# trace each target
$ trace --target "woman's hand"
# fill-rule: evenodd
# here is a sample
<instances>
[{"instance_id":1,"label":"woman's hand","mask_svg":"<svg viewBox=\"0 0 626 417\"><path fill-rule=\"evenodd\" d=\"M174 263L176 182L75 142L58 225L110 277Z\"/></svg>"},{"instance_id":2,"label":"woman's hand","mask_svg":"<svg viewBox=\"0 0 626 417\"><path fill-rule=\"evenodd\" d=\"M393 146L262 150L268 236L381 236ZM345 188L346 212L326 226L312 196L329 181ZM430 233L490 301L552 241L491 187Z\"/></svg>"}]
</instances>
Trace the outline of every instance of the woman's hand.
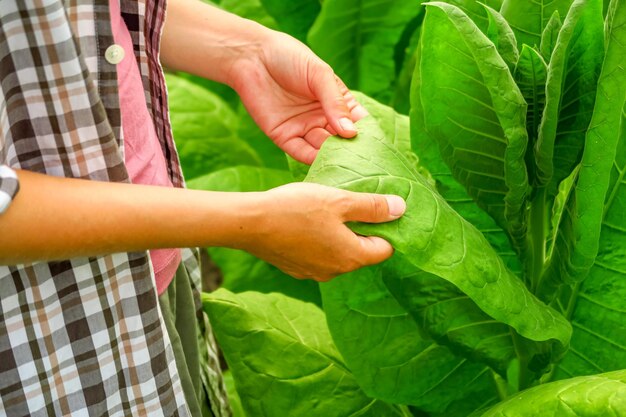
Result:
<instances>
[{"instance_id":1,"label":"woman's hand","mask_svg":"<svg viewBox=\"0 0 626 417\"><path fill-rule=\"evenodd\" d=\"M162 41L161 56L163 64L172 69L185 71L229 85L237 91L247 109L260 127L279 147L299 161L310 164L314 159L320 146L328 136L336 134L345 137L353 137L357 133L353 123L368 114L366 110L357 103L341 80L333 73L332 69L303 44L289 35L268 29L257 23L237 16L197 0L178 0L169 3Z\"/></svg>"},{"instance_id":2,"label":"woman's hand","mask_svg":"<svg viewBox=\"0 0 626 417\"><path fill-rule=\"evenodd\" d=\"M343 83L334 73L332 69L303 44L290 36L269 30L265 41L257 51L242 58L232 67L229 84L237 91L250 114L261 128L278 146L297 160L309 164L313 162L321 145L328 136L337 134L347 138L355 136L357 132L353 123L366 115L367 111L357 102Z\"/></svg>"},{"instance_id":3,"label":"woman's hand","mask_svg":"<svg viewBox=\"0 0 626 417\"><path fill-rule=\"evenodd\" d=\"M261 212L261 217L255 220L254 227L250 228L246 238L237 246L276 266L291 276L298 278L309 278L319 281L326 281L340 274L352 271L363 266L379 263L390 257L393 252L392 246L382 238L360 236L351 231L344 223L350 221L377 223L386 222L398 219L404 213L406 206L404 200L397 196L350 192L320 185L308 183L295 183L279 187L264 193L259 193Z\"/></svg>"}]
</instances>

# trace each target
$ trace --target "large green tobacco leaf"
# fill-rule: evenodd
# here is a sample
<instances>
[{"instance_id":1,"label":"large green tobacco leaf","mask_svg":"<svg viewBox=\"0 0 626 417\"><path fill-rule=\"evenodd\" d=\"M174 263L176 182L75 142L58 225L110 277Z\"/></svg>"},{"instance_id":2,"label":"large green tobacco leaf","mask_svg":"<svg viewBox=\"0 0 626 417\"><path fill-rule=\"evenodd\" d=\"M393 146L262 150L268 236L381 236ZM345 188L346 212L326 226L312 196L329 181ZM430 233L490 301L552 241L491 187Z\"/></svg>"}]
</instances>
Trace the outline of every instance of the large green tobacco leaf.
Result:
<instances>
[{"instance_id":1,"label":"large green tobacco leaf","mask_svg":"<svg viewBox=\"0 0 626 417\"><path fill-rule=\"evenodd\" d=\"M391 88L395 75L394 48L399 41L405 27L419 12L421 6L419 0L394 0L383 2L379 0L324 0L321 12L310 31L308 37L309 45L319 56L332 66L336 74L352 89L357 89L383 101L388 102L391 97Z\"/></svg>"},{"instance_id":2,"label":"large green tobacco leaf","mask_svg":"<svg viewBox=\"0 0 626 417\"><path fill-rule=\"evenodd\" d=\"M237 117L228 105L217 95L183 78L168 73L167 80L172 128L182 167L186 178L192 178L235 165L260 165L261 161L257 154L248 144L237 137L235 131L237 124Z\"/></svg>"},{"instance_id":3,"label":"large green tobacco leaf","mask_svg":"<svg viewBox=\"0 0 626 417\"><path fill-rule=\"evenodd\" d=\"M538 386L515 395L508 400L498 404L482 415L482 417L595 417L603 416L620 417L626 416L626 369L614 372L584 377L574 378Z\"/></svg>"},{"instance_id":4,"label":"large green tobacco leaf","mask_svg":"<svg viewBox=\"0 0 626 417\"><path fill-rule=\"evenodd\" d=\"M601 228L604 213L605 201L611 180L612 170L616 162L616 152L623 121L623 109L626 98L626 71L623 64L626 54L624 47L626 43L626 3L621 0L614 2L616 6L608 22L607 31L608 42L597 89L595 106L589 128L585 137L585 145L577 183L566 205L560 227L555 239L555 247L549 264L538 285L537 293L542 299L551 301L563 283L574 284L583 281L593 264L599 249Z\"/></svg>"},{"instance_id":5,"label":"large green tobacco leaf","mask_svg":"<svg viewBox=\"0 0 626 417\"><path fill-rule=\"evenodd\" d=\"M396 45L396 54L403 52L402 64L397 64L396 71L400 67L395 82L395 86L391 104L396 110L403 114L408 114L410 109L410 85L415 66L418 61L417 52L420 37L424 14L424 7L420 7L419 15L413 21L417 27L412 33L410 38L407 43L404 51L397 50L400 45ZM484 33L488 32L489 21L488 15L485 11L485 7L495 11L500 9L502 2L501 0L489 0L482 2L474 0L448 0L445 2L456 6L465 12L476 24Z\"/></svg>"},{"instance_id":6,"label":"large green tobacco leaf","mask_svg":"<svg viewBox=\"0 0 626 417\"><path fill-rule=\"evenodd\" d=\"M384 282L391 293L403 308L412 315L414 319L425 332L440 345L448 347L455 354L478 362L485 363L501 375L505 375L510 362L516 357L513 332L510 327L489 317L467 296L451 283L436 276L423 271L413 265L403 256L396 256L387 263L383 273Z\"/></svg>"},{"instance_id":7,"label":"large green tobacco leaf","mask_svg":"<svg viewBox=\"0 0 626 417\"><path fill-rule=\"evenodd\" d=\"M422 83L419 71L415 71L411 86L411 108L410 117L411 139L412 149L420 158L420 165L427 169L436 183L436 189L452 208L464 218L482 232L493 248L504 261L508 268L517 273L521 272L521 266L518 258L513 250L506 234L485 211L480 208L467 193L466 189L454 179L448 166L443 162L437 143L429 136L425 130L424 116L419 93Z\"/></svg>"},{"instance_id":8,"label":"large green tobacco leaf","mask_svg":"<svg viewBox=\"0 0 626 417\"><path fill-rule=\"evenodd\" d=\"M277 22L280 29L285 32L304 42L305 42L308 31L313 24L321 8L319 0L298 0L294 1L274 0L260 0L267 11L274 19Z\"/></svg>"},{"instance_id":9,"label":"large green tobacco leaf","mask_svg":"<svg viewBox=\"0 0 626 417\"><path fill-rule=\"evenodd\" d=\"M537 180L539 185L547 185L549 195L554 195L558 185L573 169L580 159L585 141L585 134L589 125L594 106L596 87L603 56L603 25L601 0L576 0L567 15L560 31L550 60L546 85L546 102L539 130L539 136L535 151L537 163Z\"/></svg>"},{"instance_id":10,"label":"large green tobacco leaf","mask_svg":"<svg viewBox=\"0 0 626 417\"><path fill-rule=\"evenodd\" d=\"M486 34L489 24L488 14L485 11L483 4L495 10L500 10L502 4L502 0L489 0L482 2L474 0L446 0L446 2L459 8L474 21L477 26Z\"/></svg>"},{"instance_id":11,"label":"large green tobacco leaf","mask_svg":"<svg viewBox=\"0 0 626 417\"><path fill-rule=\"evenodd\" d=\"M565 16L573 0L535 0L531 1L509 0L504 0L500 11L514 30L519 46L526 44L532 47L540 45L542 33L554 11L558 11L561 16Z\"/></svg>"},{"instance_id":12,"label":"large green tobacco leaf","mask_svg":"<svg viewBox=\"0 0 626 417\"><path fill-rule=\"evenodd\" d=\"M467 296L463 296L454 286L439 278L433 277L432 283L429 287L430 295L424 291L422 300L413 298L410 302L405 303L405 308L413 314L426 332L441 343L462 354L490 364L496 369L502 372L512 357L512 342L509 328L503 325L508 337L502 337L502 329L492 325L493 320L488 318ZM479 208L466 193L463 187L452 178L448 168L440 159L438 149L418 128L423 125L420 111L412 114L413 119L411 123L415 149L421 158L417 167L420 173L429 177L429 184L436 180L436 185L441 194L455 210L480 230L509 267L516 271L521 270L516 255L512 250L506 235L494 222L492 218ZM398 115L392 109L356 92L355 96L367 109L385 133L385 139L405 156L415 161L415 155L409 151L409 130L406 116ZM414 288L409 288L406 292L402 287L402 282L390 277L405 278L417 269L409 266L407 274L401 272L407 269L405 263L393 261L394 266L386 269L385 280L392 288L400 288L393 293L400 300L403 294L409 294ZM457 330L459 321L452 322L441 320L446 314L454 316L458 314L458 308L467 308L466 314L459 316L459 320L467 318L477 318L476 323ZM439 296L439 308L418 308L433 299L432 294ZM479 347L483 340L489 339L489 343ZM420 82L418 77L413 82L414 87ZM419 108L419 103L413 103L413 109ZM421 283L415 289L427 287ZM443 302L447 295L451 300ZM432 314L437 310L442 314ZM426 169L431 170L432 175Z\"/></svg>"},{"instance_id":13,"label":"large green tobacco leaf","mask_svg":"<svg viewBox=\"0 0 626 417\"><path fill-rule=\"evenodd\" d=\"M455 408L460 408L464 415L495 401L497 396L490 371L486 366L453 354L449 349L422 335L418 326L407 311L401 307L383 283L383 266L374 266L345 275L320 285L329 329L337 346L363 389L371 396L393 402L411 404L431 413L448 413Z\"/></svg>"},{"instance_id":14,"label":"large green tobacco leaf","mask_svg":"<svg viewBox=\"0 0 626 417\"><path fill-rule=\"evenodd\" d=\"M333 343L325 323L324 313L317 306L277 294L263 294L252 292L237 294L221 289L211 294L203 294L203 305L212 322L215 333L233 375L242 404L247 415L258 417L273 417L288 414L294 416L352 416L375 417L402 417L407 415L401 408L368 398L359 387L354 377L346 367Z\"/></svg>"},{"instance_id":15,"label":"large green tobacco leaf","mask_svg":"<svg viewBox=\"0 0 626 417\"><path fill-rule=\"evenodd\" d=\"M488 16L489 24L487 30L487 36L492 41L500 55L512 71L519 58L519 52L514 33L505 19L499 12L490 7L485 5Z\"/></svg>"},{"instance_id":16,"label":"large green tobacco leaf","mask_svg":"<svg viewBox=\"0 0 626 417\"><path fill-rule=\"evenodd\" d=\"M429 173L419 164L419 160L416 154L412 151L410 133L410 122L408 117L398 113L391 107L384 105L359 91L353 90L351 92L354 97L369 113L388 134L388 138L393 144L424 176L430 177ZM296 181L303 181L309 170L309 166L298 161L288 156L287 159L291 173Z\"/></svg>"},{"instance_id":17,"label":"large green tobacco leaf","mask_svg":"<svg viewBox=\"0 0 626 417\"><path fill-rule=\"evenodd\" d=\"M626 278L626 249L624 243L626 239L626 187L625 176L626 172L626 107L622 116L621 135L616 154L615 163L612 168L610 183L604 208L604 217L599 242L598 254L586 280L575 286L572 292L564 294L565 301L562 309L571 316L573 331L570 349L559 364L555 375L558 379L581 375L586 375L626 368Z\"/></svg>"},{"instance_id":18,"label":"large green tobacco leaf","mask_svg":"<svg viewBox=\"0 0 626 417\"><path fill-rule=\"evenodd\" d=\"M306 164L296 160L288 155L286 157L288 164L289 169L295 182L299 182L303 181L307 174L310 166Z\"/></svg>"},{"instance_id":19,"label":"large green tobacco leaf","mask_svg":"<svg viewBox=\"0 0 626 417\"><path fill-rule=\"evenodd\" d=\"M421 164L419 159L412 148L411 141L411 137L410 120L408 116L398 113L391 107L384 105L362 93L357 91L352 91L353 96L364 106L379 126L386 134L387 139L410 163L418 172L432 183L433 181L431 176L427 169Z\"/></svg>"},{"instance_id":20,"label":"large green tobacco leaf","mask_svg":"<svg viewBox=\"0 0 626 417\"><path fill-rule=\"evenodd\" d=\"M514 78L528 105L526 123L529 140L529 144L526 151L526 162L531 179L535 177L535 163L533 149L538 137L539 127L545 104L545 86L547 78L547 66L541 55L533 48L523 44L521 53L514 72Z\"/></svg>"},{"instance_id":21,"label":"large green tobacco leaf","mask_svg":"<svg viewBox=\"0 0 626 417\"><path fill-rule=\"evenodd\" d=\"M552 54L556 45L559 33L562 27L562 22L559 15L558 10L555 10L550 19L546 25L542 33L540 47L539 45L539 50L542 56L546 62L549 62Z\"/></svg>"},{"instance_id":22,"label":"large green tobacco leaf","mask_svg":"<svg viewBox=\"0 0 626 417\"><path fill-rule=\"evenodd\" d=\"M387 135L389 142L417 167L419 162L417 156L412 150L411 146L410 127L410 121L408 116L399 114L391 107L384 105L362 93L354 90L352 93L356 100L364 106L380 127Z\"/></svg>"},{"instance_id":23,"label":"large green tobacco leaf","mask_svg":"<svg viewBox=\"0 0 626 417\"><path fill-rule=\"evenodd\" d=\"M397 221L379 225L357 224L351 225L359 234L383 236L392 243L395 249L417 268L451 282L470 298L491 317L512 326L519 334L533 341L556 343L557 356L567 344L571 330L569 324L560 315L537 300L509 270L481 233L454 211L388 140L373 118L369 117L357 122L361 132L355 139L348 141L330 137L323 146L307 177L307 181L312 181L355 191L375 192L399 195L406 199L408 208L404 216Z\"/></svg>"},{"instance_id":24,"label":"large green tobacco leaf","mask_svg":"<svg viewBox=\"0 0 626 417\"><path fill-rule=\"evenodd\" d=\"M470 299L442 280L414 269L403 266L402 270L395 271L393 280L386 276L386 281L396 296L432 337L460 354L489 364L495 369L501 372L514 355L512 335L508 327L496 324L492 319L482 316L480 311ZM512 249L506 234L494 221L491 217L478 207L465 190L452 176L448 167L441 159L437 145L423 130L424 123L419 94L412 94L413 102L411 108L411 126L412 144L416 153L420 155L420 164L429 170L436 183L437 190L453 209L481 231L508 268L519 273L521 269L518 258ZM412 89L419 89L422 82L417 71L413 80ZM404 281L412 274L421 281L419 285L410 286L410 281ZM403 263L395 262L397 267ZM503 326L507 334L503 334ZM454 316L454 320L447 319Z\"/></svg>"},{"instance_id":25,"label":"large green tobacco leaf","mask_svg":"<svg viewBox=\"0 0 626 417\"><path fill-rule=\"evenodd\" d=\"M425 130L439 144L442 159L446 162L455 178L465 186L472 198L495 219L498 224L508 232L518 248L522 247L526 224L525 219L526 198L529 188L524 157L527 141L525 119L527 106L506 64L499 55L493 44L459 8L443 3L428 3L421 44L421 62L416 71L420 72L421 83L419 89L415 89L413 94L419 94L422 105Z\"/></svg>"}]
</instances>

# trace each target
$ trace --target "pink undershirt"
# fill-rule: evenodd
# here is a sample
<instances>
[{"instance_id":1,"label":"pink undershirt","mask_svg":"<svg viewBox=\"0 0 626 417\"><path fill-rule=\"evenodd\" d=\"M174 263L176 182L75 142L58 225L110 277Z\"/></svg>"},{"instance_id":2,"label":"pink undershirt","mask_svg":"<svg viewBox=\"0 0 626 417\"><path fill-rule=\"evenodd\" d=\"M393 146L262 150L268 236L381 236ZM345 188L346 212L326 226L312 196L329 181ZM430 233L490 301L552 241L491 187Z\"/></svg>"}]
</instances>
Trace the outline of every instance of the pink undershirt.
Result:
<instances>
[{"instance_id":1,"label":"pink undershirt","mask_svg":"<svg viewBox=\"0 0 626 417\"><path fill-rule=\"evenodd\" d=\"M172 187L167 171L166 161L145 101L145 96L142 80L133 50L133 46L130 34L120 12L119 0L109 0L112 30L115 43L123 47L125 54L121 62L117 64L117 76L119 88L119 96L124 142L125 163L132 183ZM151 262L155 273L157 290L159 295L165 291L175 275L176 270L181 260L181 249L156 249L150 251Z\"/></svg>"}]
</instances>

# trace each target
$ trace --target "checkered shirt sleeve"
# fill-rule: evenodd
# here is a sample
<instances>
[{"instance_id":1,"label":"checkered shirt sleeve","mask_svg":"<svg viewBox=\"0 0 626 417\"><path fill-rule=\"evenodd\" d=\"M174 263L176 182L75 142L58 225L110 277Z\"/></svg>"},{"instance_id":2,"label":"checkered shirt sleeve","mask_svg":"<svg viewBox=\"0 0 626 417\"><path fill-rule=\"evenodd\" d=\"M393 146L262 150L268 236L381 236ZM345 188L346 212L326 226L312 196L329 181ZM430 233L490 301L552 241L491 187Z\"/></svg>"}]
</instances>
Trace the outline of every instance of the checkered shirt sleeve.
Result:
<instances>
[{"instance_id":1,"label":"checkered shirt sleeve","mask_svg":"<svg viewBox=\"0 0 626 417\"><path fill-rule=\"evenodd\" d=\"M13 199L19 190L19 184L17 176L14 171L5 165L0 165L0 215L6 211L11 203Z\"/></svg>"},{"instance_id":2,"label":"checkered shirt sleeve","mask_svg":"<svg viewBox=\"0 0 626 417\"><path fill-rule=\"evenodd\" d=\"M145 415L156 416L185 416L189 414L169 337L162 319L154 283L154 277L147 251L20 265L0 265L0 415L25 416L86 415L111 416ZM3 0L0 5L0 196L8 207L18 185L12 168L55 176L114 182L129 182L123 158L116 67L105 59L104 52L113 42L107 1ZM177 154L172 140L167 111L167 96L158 57L160 37L165 15L164 0L120 0L123 16L130 30L146 93L146 97L168 165L169 174L174 186L183 186ZM229 416L218 367L213 373L212 407L215 417ZM185 249L185 265L196 282L198 275L198 259ZM216 361L215 344L210 343L213 365Z\"/></svg>"}]
</instances>

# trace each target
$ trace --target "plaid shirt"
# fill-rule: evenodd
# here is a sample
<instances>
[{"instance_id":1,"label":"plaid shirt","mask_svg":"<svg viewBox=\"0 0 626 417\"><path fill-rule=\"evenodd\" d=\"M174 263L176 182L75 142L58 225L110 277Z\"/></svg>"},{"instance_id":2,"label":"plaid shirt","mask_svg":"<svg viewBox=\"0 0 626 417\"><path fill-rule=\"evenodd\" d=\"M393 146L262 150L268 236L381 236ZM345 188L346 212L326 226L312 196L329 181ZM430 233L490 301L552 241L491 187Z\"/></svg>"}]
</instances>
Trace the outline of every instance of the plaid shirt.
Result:
<instances>
[{"instance_id":1,"label":"plaid shirt","mask_svg":"<svg viewBox=\"0 0 626 417\"><path fill-rule=\"evenodd\" d=\"M13 416L74 415L189 415L172 349L160 312L148 254L140 252L46 263L0 267L0 414ZM0 215L19 189L12 167L56 176L120 182L129 182L123 158L123 142L117 88L116 68L105 59L105 49L113 44L107 0L0 0ZM175 186L183 187L183 180L168 121L166 90L158 53L165 6L162 0L121 0L121 10L132 37L136 58L142 75L147 101L168 166L169 176ZM203 377L215 416L227 415L214 342L208 344L210 366L203 370ZM183 256L196 294L199 288L199 270L194 251L185 250ZM212 339L208 322L203 320L199 298L197 308L203 331Z\"/></svg>"}]
</instances>

